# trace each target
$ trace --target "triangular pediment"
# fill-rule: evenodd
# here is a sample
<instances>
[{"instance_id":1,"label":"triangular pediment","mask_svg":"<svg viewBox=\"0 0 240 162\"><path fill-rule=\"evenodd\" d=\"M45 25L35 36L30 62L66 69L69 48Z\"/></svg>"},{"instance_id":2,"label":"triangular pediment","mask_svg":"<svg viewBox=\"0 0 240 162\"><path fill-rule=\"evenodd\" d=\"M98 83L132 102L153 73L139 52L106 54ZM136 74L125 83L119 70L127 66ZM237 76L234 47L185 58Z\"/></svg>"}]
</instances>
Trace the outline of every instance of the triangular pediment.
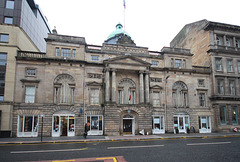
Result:
<instances>
[{"instance_id":1,"label":"triangular pediment","mask_svg":"<svg viewBox=\"0 0 240 162\"><path fill-rule=\"evenodd\" d=\"M105 64L115 64L128 65L143 66L147 67L152 65L148 62L142 60L136 57L129 55L125 55L123 56L117 57L109 59L104 61Z\"/></svg>"}]
</instances>

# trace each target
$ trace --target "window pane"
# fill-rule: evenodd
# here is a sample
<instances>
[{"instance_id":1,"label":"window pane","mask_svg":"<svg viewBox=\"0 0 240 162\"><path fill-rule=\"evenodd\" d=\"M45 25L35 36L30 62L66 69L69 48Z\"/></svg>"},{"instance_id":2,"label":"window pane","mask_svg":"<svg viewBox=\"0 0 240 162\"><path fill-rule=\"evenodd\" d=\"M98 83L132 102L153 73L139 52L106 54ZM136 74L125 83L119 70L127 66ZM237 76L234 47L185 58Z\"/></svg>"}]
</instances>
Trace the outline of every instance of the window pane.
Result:
<instances>
[{"instance_id":1,"label":"window pane","mask_svg":"<svg viewBox=\"0 0 240 162\"><path fill-rule=\"evenodd\" d=\"M62 52L62 57L70 57L71 55L71 50L69 49L64 49L63 47Z\"/></svg>"},{"instance_id":2,"label":"window pane","mask_svg":"<svg viewBox=\"0 0 240 162\"><path fill-rule=\"evenodd\" d=\"M218 59L217 57L216 62L216 69L217 71L221 71L222 69L222 64L221 59Z\"/></svg>"},{"instance_id":3,"label":"window pane","mask_svg":"<svg viewBox=\"0 0 240 162\"><path fill-rule=\"evenodd\" d=\"M27 76L35 76L36 74L36 69L27 69Z\"/></svg>"},{"instance_id":4,"label":"window pane","mask_svg":"<svg viewBox=\"0 0 240 162\"><path fill-rule=\"evenodd\" d=\"M38 132L38 116L34 116L34 128L33 132Z\"/></svg>"},{"instance_id":5,"label":"window pane","mask_svg":"<svg viewBox=\"0 0 240 162\"><path fill-rule=\"evenodd\" d=\"M59 48L56 48L56 56L60 56L59 52Z\"/></svg>"},{"instance_id":6,"label":"window pane","mask_svg":"<svg viewBox=\"0 0 240 162\"><path fill-rule=\"evenodd\" d=\"M226 124L226 111L225 107L220 107L220 120L221 124Z\"/></svg>"},{"instance_id":7,"label":"window pane","mask_svg":"<svg viewBox=\"0 0 240 162\"><path fill-rule=\"evenodd\" d=\"M158 66L158 61L152 61L152 66Z\"/></svg>"},{"instance_id":8,"label":"window pane","mask_svg":"<svg viewBox=\"0 0 240 162\"><path fill-rule=\"evenodd\" d=\"M73 58L76 58L76 50L74 49L72 50L73 54Z\"/></svg>"},{"instance_id":9,"label":"window pane","mask_svg":"<svg viewBox=\"0 0 240 162\"><path fill-rule=\"evenodd\" d=\"M237 111L237 107L233 107L235 108L232 108L232 123L234 124L238 124L238 119L237 118L238 116Z\"/></svg>"},{"instance_id":10,"label":"window pane","mask_svg":"<svg viewBox=\"0 0 240 162\"><path fill-rule=\"evenodd\" d=\"M92 61L99 61L99 56L96 56L92 55Z\"/></svg>"},{"instance_id":11,"label":"window pane","mask_svg":"<svg viewBox=\"0 0 240 162\"><path fill-rule=\"evenodd\" d=\"M0 42L8 42L9 40L9 35L7 34L0 34Z\"/></svg>"},{"instance_id":12,"label":"window pane","mask_svg":"<svg viewBox=\"0 0 240 162\"><path fill-rule=\"evenodd\" d=\"M25 116L24 128L24 132L32 132L32 131L33 117L31 116Z\"/></svg>"},{"instance_id":13,"label":"window pane","mask_svg":"<svg viewBox=\"0 0 240 162\"><path fill-rule=\"evenodd\" d=\"M4 17L4 23L7 24L13 24L13 18L11 17Z\"/></svg>"},{"instance_id":14,"label":"window pane","mask_svg":"<svg viewBox=\"0 0 240 162\"><path fill-rule=\"evenodd\" d=\"M19 116L18 130L19 132L23 132L23 116Z\"/></svg>"},{"instance_id":15,"label":"window pane","mask_svg":"<svg viewBox=\"0 0 240 162\"><path fill-rule=\"evenodd\" d=\"M232 60L229 60L227 61L228 65L228 71L230 72L234 71L233 70Z\"/></svg>"},{"instance_id":16,"label":"window pane","mask_svg":"<svg viewBox=\"0 0 240 162\"><path fill-rule=\"evenodd\" d=\"M35 97L35 87L31 86L27 86L26 88L25 103L34 103Z\"/></svg>"},{"instance_id":17,"label":"window pane","mask_svg":"<svg viewBox=\"0 0 240 162\"><path fill-rule=\"evenodd\" d=\"M92 116L91 119L91 130L98 130L98 116Z\"/></svg>"},{"instance_id":18,"label":"window pane","mask_svg":"<svg viewBox=\"0 0 240 162\"><path fill-rule=\"evenodd\" d=\"M175 61L175 66L177 67L181 67L181 60L177 59Z\"/></svg>"},{"instance_id":19,"label":"window pane","mask_svg":"<svg viewBox=\"0 0 240 162\"><path fill-rule=\"evenodd\" d=\"M14 9L14 0L6 0L6 8L10 9Z\"/></svg>"},{"instance_id":20,"label":"window pane","mask_svg":"<svg viewBox=\"0 0 240 162\"><path fill-rule=\"evenodd\" d=\"M102 130L102 116L99 116L99 130Z\"/></svg>"}]
</instances>

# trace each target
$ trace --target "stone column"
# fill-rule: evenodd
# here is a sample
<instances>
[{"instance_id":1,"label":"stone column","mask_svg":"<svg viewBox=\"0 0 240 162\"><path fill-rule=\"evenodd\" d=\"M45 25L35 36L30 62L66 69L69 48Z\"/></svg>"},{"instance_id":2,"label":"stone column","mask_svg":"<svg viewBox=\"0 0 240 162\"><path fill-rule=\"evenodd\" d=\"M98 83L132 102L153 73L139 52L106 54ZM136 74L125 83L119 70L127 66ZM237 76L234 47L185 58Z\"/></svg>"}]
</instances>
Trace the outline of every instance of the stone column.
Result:
<instances>
[{"instance_id":1,"label":"stone column","mask_svg":"<svg viewBox=\"0 0 240 162\"><path fill-rule=\"evenodd\" d=\"M149 72L146 72L145 75L145 93L146 103L149 103Z\"/></svg>"},{"instance_id":2,"label":"stone column","mask_svg":"<svg viewBox=\"0 0 240 162\"><path fill-rule=\"evenodd\" d=\"M105 70L105 101L108 102L109 102L109 85L110 87L109 78L109 70L107 67Z\"/></svg>"},{"instance_id":3,"label":"stone column","mask_svg":"<svg viewBox=\"0 0 240 162\"><path fill-rule=\"evenodd\" d=\"M140 101L139 99L140 103L144 103L144 89L143 76L143 71L140 71L139 80L140 86L139 91L140 89Z\"/></svg>"},{"instance_id":4,"label":"stone column","mask_svg":"<svg viewBox=\"0 0 240 162\"><path fill-rule=\"evenodd\" d=\"M112 69L112 102L116 102L116 69Z\"/></svg>"}]
</instances>

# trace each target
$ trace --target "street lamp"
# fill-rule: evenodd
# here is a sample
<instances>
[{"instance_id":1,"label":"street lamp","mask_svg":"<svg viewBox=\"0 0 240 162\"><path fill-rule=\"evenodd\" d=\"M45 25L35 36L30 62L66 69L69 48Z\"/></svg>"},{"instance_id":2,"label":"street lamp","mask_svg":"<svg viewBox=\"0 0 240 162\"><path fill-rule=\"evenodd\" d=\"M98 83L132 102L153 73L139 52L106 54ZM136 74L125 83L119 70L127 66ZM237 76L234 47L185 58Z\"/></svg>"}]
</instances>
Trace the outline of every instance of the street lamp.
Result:
<instances>
[{"instance_id":1,"label":"street lamp","mask_svg":"<svg viewBox=\"0 0 240 162\"><path fill-rule=\"evenodd\" d=\"M43 119L45 116L45 114L41 114L40 117L42 117L42 121L41 134L41 141L42 143L42 139L43 127Z\"/></svg>"}]
</instances>

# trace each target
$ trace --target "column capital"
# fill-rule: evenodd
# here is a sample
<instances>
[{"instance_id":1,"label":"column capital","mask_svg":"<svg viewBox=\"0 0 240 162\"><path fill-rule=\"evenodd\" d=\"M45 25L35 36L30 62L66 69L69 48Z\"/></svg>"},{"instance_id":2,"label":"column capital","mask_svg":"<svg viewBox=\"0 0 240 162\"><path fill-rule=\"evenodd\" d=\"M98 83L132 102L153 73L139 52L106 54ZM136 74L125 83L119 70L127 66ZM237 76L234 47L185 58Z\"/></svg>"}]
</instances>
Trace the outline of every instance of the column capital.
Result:
<instances>
[{"instance_id":1,"label":"column capital","mask_svg":"<svg viewBox=\"0 0 240 162\"><path fill-rule=\"evenodd\" d=\"M109 72L110 70L110 68L109 67L105 67L104 70L104 72Z\"/></svg>"},{"instance_id":2,"label":"column capital","mask_svg":"<svg viewBox=\"0 0 240 162\"><path fill-rule=\"evenodd\" d=\"M111 71L113 72L116 72L117 70L118 69L114 69L112 67Z\"/></svg>"},{"instance_id":3,"label":"column capital","mask_svg":"<svg viewBox=\"0 0 240 162\"><path fill-rule=\"evenodd\" d=\"M139 70L139 74L143 74L145 72L141 70L140 72Z\"/></svg>"}]
</instances>

